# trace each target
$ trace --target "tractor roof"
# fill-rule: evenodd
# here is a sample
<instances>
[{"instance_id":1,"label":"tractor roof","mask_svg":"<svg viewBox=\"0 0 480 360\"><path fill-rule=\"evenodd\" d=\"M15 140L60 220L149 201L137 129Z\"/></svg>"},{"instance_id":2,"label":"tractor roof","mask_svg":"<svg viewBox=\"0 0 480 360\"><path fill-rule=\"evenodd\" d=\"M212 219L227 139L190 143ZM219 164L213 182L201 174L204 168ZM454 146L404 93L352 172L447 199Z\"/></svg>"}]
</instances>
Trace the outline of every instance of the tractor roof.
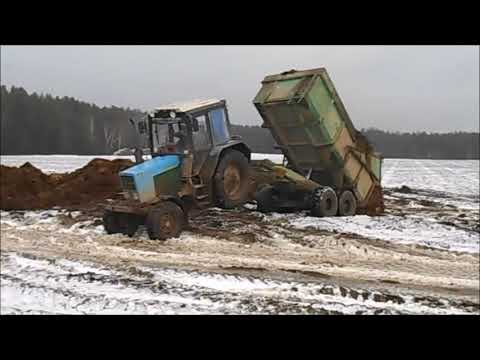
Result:
<instances>
[{"instance_id":1,"label":"tractor roof","mask_svg":"<svg viewBox=\"0 0 480 360\"><path fill-rule=\"evenodd\" d=\"M156 108L155 111L163 111L188 112L198 109L222 103L222 100L216 99L197 99L189 101L173 103L162 106Z\"/></svg>"}]
</instances>

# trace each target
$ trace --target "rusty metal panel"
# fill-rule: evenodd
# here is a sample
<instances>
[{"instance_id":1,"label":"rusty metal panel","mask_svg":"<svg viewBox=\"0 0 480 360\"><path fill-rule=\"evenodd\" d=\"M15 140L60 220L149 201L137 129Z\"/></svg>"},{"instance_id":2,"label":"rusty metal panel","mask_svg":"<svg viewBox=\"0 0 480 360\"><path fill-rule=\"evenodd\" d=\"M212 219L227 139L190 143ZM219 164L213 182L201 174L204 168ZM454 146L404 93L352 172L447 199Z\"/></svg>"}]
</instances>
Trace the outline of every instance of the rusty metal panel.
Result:
<instances>
[{"instance_id":1,"label":"rusty metal panel","mask_svg":"<svg viewBox=\"0 0 480 360\"><path fill-rule=\"evenodd\" d=\"M362 168L362 165L360 161L354 156L351 153L347 155L344 168L345 175L348 177L351 183L354 183L357 179L359 175Z\"/></svg>"},{"instance_id":2,"label":"rusty metal panel","mask_svg":"<svg viewBox=\"0 0 480 360\"><path fill-rule=\"evenodd\" d=\"M355 188L357 193L357 196L361 203L367 199L368 195L373 188L374 187L374 183L370 174L366 169L367 168L363 167L359 174Z\"/></svg>"},{"instance_id":3,"label":"rusty metal panel","mask_svg":"<svg viewBox=\"0 0 480 360\"><path fill-rule=\"evenodd\" d=\"M354 146L353 140L352 139L347 129L345 127L340 130L340 131L337 139L333 147L334 147L334 151L338 154L338 158L342 160L343 161L344 160L346 155L350 148L350 147Z\"/></svg>"}]
</instances>

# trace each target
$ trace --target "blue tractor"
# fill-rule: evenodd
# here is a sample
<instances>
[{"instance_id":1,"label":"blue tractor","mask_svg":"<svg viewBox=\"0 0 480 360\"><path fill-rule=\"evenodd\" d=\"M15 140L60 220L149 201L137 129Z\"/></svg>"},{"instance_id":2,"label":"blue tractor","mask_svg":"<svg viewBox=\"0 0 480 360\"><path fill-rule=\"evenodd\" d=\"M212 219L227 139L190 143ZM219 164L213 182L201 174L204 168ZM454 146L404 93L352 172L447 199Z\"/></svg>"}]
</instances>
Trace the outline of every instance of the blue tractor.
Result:
<instances>
[{"instance_id":1,"label":"blue tractor","mask_svg":"<svg viewBox=\"0 0 480 360\"><path fill-rule=\"evenodd\" d=\"M136 165L119 172L124 199L107 205L103 218L104 227L108 234L121 233L132 237L140 225L144 224L151 239L163 240L174 237L178 237L188 222L189 215L205 208L215 206L228 209L243 205L247 201L251 189L250 148L237 136L231 135L231 128L225 100L209 99L169 105L157 108L135 124L139 133L148 143L150 158L146 160L142 150L135 150Z\"/></svg>"}]
</instances>

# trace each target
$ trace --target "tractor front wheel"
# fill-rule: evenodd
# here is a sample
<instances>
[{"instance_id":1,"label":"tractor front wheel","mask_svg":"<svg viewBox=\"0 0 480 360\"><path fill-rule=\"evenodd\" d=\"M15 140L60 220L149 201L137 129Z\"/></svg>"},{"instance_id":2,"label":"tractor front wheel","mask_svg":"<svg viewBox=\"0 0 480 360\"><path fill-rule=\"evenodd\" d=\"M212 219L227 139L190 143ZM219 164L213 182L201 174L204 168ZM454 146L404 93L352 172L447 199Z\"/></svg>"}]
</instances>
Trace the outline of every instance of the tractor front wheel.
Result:
<instances>
[{"instance_id":1,"label":"tractor front wheel","mask_svg":"<svg viewBox=\"0 0 480 360\"><path fill-rule=\"evenodd\" d=\"M166 201L150 211L147 216L145 225L150 239L155 240L166 240L166 239L178 237L182 231L185 225L185 215L182 209L178 205L171 201Z\"/></svg>"},{"instance_id":2,"label":"tractor front wheel","mask_svg":"<svg viewBox=\"0 0 480 360\"><path fill-rule=\"evenodd\" d=\"M217 205L222 208L228 209L237 207L243 205L248 199L250 180L250 166L248 160L243 153L235 150L229 150L221 159L218 165L214 179L216 199Z\"/></svg>"},{"instance_id":3,"label":"tractor front wheel","mask_svg":"<svg viewBox=\"0 0 480 360\"><path fill-rule=\"evenodd\" d=\"M103 223L105 231L109 234L121 233L130 237L134 235L138 228L141 222L141 220L139 216L132 214L124 213L120 213L107 210L103 216Z\"/></svg>"},{"instance_id":4,"label":"tractor front wheel","mask_svg":"<svg viewBox=\"0 0 480 360\"><path fill-rule=\"evenodd\" d=\"M107 209L104 213L103 218L103 224L104 228L108 235L109 234L121 233L121 228L118 213L113 212L108 210Z\"/></svg>"}]
</instances>

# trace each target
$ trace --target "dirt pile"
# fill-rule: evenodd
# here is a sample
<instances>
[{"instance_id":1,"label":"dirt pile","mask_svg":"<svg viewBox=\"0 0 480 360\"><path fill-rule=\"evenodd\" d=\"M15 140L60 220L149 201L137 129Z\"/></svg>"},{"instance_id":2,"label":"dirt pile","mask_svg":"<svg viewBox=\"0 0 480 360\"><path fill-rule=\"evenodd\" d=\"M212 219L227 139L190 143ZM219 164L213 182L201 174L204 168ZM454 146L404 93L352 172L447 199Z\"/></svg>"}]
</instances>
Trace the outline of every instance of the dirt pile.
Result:
<instances>
[{"instance_id":1,"label":"dirt pile","mask_svg":"<svg viewBox=\"0 0 480 360\"><path fill-rule=\"evenodd\" d=\"M120 184L118 172L132 165L131 160L117 159L112 161L101 159L94 159L85 166L71 173L47 175L27 162L19 168L0 165L0 188L1 194L0 209L7 210L45 209L57 206L68 208L77 208L100 202L105 199L115 197L120 190Z\"/></svg>"},{"instance_id":2,"label":"dirt pile","mask_svg":"<svg viewBox=\"0 0 480 360\"><path fill-rule=\"evenodd\" d=\"M1 209L7 210L14 209L28 209L30 206L39 207L49 206L47 199L52 188L54 187L54 183L51 178L40 170L36 168L28 162L18 168L0 165L0 173Z\"/></svg>"},{"instance_id":3,"label":"dirt pile","mask_svg":"<svg viewBox=\"0 0 480 360\"><path fill-rule=\"evenodd\" d=\"M122 159L109 160L101 159L94 159L85 166L73 172L64 174L46 174L27 162L19 168L0 165L0 189L1 193L0 206L1 210L24 210L47 209L56 206L69 209L97 209L106 198L117 198L121 189L118 172L134 164L130 160ZM275 164L268 160L252 161L253 175L251 180L250 195L252 199L256 188L261 185L271 183L276 180L275 174L272 169ZM378 193L373 197L375 201L370 202L368 209L361 209L362 213L374 215L384 212L383 195L380 189L375 189Z\"/></svg>"},{"instance_id":4,"label":"dirt pile","mask_svg":"<svg viewBox=\"0 0 480 360\"><path fill-rule=\"evenodd\" d=\"M275 181L274 173L273 170L274 166L278 165L267 159L262 160L251 160L252 174L252 182L254 182L256 186L254 187L259 187L265 184L269 184Z\"/></svg>"}]
</instances>

